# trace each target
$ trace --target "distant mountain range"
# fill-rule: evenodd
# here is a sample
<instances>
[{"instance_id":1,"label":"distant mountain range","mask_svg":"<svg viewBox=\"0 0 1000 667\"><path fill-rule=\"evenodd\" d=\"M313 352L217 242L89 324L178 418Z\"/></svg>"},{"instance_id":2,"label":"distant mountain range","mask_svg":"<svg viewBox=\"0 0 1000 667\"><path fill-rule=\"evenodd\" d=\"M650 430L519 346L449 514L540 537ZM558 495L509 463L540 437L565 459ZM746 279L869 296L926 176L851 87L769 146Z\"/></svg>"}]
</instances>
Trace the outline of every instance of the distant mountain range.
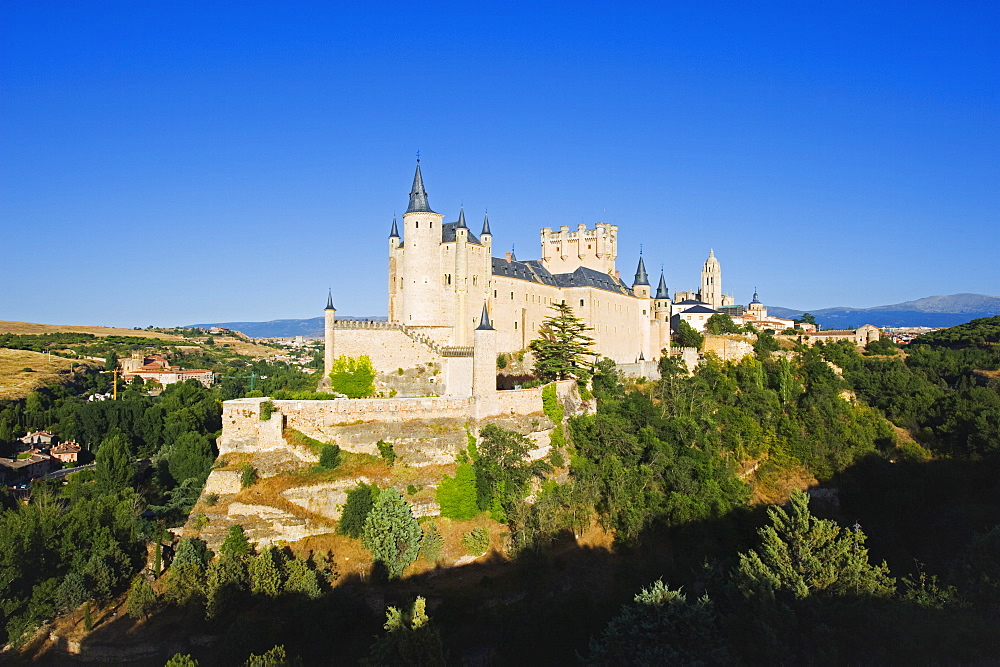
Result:
<instances>
[{"instance_id":1,"label":"distant mountain range","mask_svg":"<svg viewBox=\"0 0 1000 667\"><path fill-rule=\"evenodd\" d=\"M828 329L840 329L870 324L880 327L914 326L949 327L964 323L973 319L1000 315L1000 297L966 293L947 296L933 296L897 304L867 308L836 307L805 311L768 306L768 313L782 318L796 318L809 311L819 324Z\"/></svg>"},{"instance_id":2,"label":"distant mountain range","mask_svg":"<svg viewBox=\"0 0 1000 667\"><path fill-rule=\"evenodd\" d=\"M302 336L308 338L322 338L324 334L324 316L305 319L285 319L262 322L231 322L182 325L186 328L200 328L221 327L241 332L252 338L269 338ZM376 321L386 321L386 316L337 316L339 321L357 321L361 320Z\"/></svg>"},{"instance_id":3,"label":"distant mountain range","mask_svg":"<svg viewBox=\"0 0 1000 667\"><path fill-rule=\"evenodd\" d=\"M768 313L777 317L790 318L800 317L804 312L810 312L825 329L837 329L871 324L880 327L914 326L949 327L964 323L976 318L1000 315L1000 297L964 293L947 296L933 296L897 304L867 308L836 307L805 311L789 309L776 306L768 306ZM286 319L263 322L233 322L184 325L188 327L207 328L214 326L236 330L254 338L290 337L299 336L321 338L324 332L324 317L305 319ZM386 316L338 316L338 320L359 320L386 321Z\"/></svg>"}]
</instances>

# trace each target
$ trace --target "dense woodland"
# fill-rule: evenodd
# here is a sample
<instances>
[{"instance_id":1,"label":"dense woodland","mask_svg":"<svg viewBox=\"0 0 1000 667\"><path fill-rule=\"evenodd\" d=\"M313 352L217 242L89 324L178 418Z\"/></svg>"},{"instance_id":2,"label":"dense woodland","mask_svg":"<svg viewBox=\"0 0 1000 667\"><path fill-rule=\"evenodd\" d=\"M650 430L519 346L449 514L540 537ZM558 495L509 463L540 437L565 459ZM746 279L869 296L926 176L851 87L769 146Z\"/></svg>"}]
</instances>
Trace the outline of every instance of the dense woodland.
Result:
<instances>
[{"instance_id":1,"label":"dense woodland","mask_svg":"<svg viewBox=\"0 0 1000 667\"><path fill-rule=\"evenodd\" d=\"M782 351L772 336L759 335L754 356L728 363L708 355L693 375L666 357L658 382L626 383L607 361L598 365L593 380L597 415L565 419L552 391L546 391L545 411L558 425L549 460L529 462L523 436L489 425L457 456L458 470L437 488L443 518L490 517L492 529L506 533L505 550L470 565L410 576L406 570L415 559L436 560L441 538L434 520L416 520L399 491L360 484L349 496L339 531L361 542L381 564L367 577L339 576L328 555L253 547L236 527L216 555L195 539L183 540L169 558L163 528L183 515L209 469L223 387L173 386L154 399L135 392L116 404L84 404L70 389L0 406L0 426L9 431L51 425L95 448L98 466L64 485L38 486L28 505L9 505L0 519L0 592L8 640L17 641L40 620L128 592L128 606L141 631L208 632L220 639L193 656L204 664L240 664L275 647L310 664L369 661L376 664L585 662L591 664L966 661L1000 657L1000 433L1000 318L989 318L920 338L904 350L880 341L861 353L845 344ZM607 547L581 546L574 537L596 526L612 538ZM826 490L812 498L795 492L783 507L765 504L811 481ZM150 457L150 471L134 478L136 457ZM308 390L307 381L291 378L279 390ZM470 532L469 553L483 547ZM339 453L331 450L326 465L337 466Z\"/></svg>"}]
</instances>

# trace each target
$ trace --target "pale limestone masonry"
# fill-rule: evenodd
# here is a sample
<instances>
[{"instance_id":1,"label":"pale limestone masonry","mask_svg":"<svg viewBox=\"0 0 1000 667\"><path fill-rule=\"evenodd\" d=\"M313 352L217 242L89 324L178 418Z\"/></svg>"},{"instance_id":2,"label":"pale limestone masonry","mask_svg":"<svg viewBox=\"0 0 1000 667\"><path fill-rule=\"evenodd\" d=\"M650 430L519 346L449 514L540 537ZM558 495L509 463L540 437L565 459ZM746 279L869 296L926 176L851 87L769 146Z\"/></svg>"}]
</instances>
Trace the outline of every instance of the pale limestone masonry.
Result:
<instances>
[{"instance_id":1,"label":"pale limestone masonry","mask_svg":"<svg viewBox=\"0 0 1000 667\"><path fill-rule=\"evenodd\" d=\"M268 420L259 419L265 398L237 399L223 403L223 431L218 443L221 458L236 455L245 458L264 478L314 465L318 458L313 451L290 445L283 436L285 429L294 429L322 442L334 442L346 451L378 454L376 443L381 439L392 443L401 464L418 467L453 463L458 452L467 446L469 435L477 436L481 426L490 423L521 433L533 441L532 460L549 455L553 423L542 411L542 387L507 391L482 391L485 396L364 399L335 399L324 401L272 400L273 410ZM204 493L219 494L217 505L202 508L210 524L196 533L216 549L233 523L243 525L249 538L261 546L331 532L333 521L338 520L347 490L363 479L350 479L285 489L280 497L303 510L304 517L285 507L233 501L241 491L239 471L219 469L211 471ZM556 382L557 395L568 415L594 413L595 401L582 401L574 380ZM416 516L436 516L440 509L431 499L413 505ZM492 331L479 331L478 344L488 346L488 339ZM183 531L183 535L195 534L190 525ZM490 377L495 377L495 365L490 364ZM437 482L424 485L432 489ZM473 362L473 357L458 357Z\"/></svg>"}]
</instances>

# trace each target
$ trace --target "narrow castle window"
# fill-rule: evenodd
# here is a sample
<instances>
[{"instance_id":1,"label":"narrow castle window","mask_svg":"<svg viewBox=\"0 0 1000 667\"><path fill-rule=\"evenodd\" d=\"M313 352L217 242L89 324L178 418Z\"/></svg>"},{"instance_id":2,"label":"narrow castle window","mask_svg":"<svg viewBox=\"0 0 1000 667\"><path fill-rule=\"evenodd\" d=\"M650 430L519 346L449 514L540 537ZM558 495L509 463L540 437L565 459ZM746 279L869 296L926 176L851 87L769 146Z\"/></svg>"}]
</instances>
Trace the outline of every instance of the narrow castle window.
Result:
<instances>
[{"instance_id":1,"label":"narrow castle window","mask_svg":"<svg viewBox=\"0 0 1000 667\"><path fill-rule=\"evenodd\" d=\"M584 301L582 298L580 301L580 306L583 307L584 305Z\"/></svg>"},{"instance_id":2,"label":"narrow castle window","mask_svg":"<svg viewBox=\"0 0 1000 667\"><path fill-rule=\"evenodd\" d=\"M419 221L415 221L415 228L419 228Z\"/></svg>"}]
</instances>

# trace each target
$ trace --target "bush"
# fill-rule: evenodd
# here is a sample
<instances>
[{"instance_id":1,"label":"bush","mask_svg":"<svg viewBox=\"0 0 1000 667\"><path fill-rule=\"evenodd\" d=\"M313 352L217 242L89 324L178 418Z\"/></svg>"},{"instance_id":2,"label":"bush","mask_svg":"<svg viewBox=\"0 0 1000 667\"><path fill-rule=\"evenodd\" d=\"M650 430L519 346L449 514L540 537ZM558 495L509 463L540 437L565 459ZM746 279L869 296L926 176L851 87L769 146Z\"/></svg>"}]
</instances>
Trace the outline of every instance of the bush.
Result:
<instances>
[{"instance_id":1,"label":"bush","mask_svg":"<svg viewBox=\"0 0 1000 667\"><path fill-rule=\"evenodd\" d=\"M205 505L209 507L214 507L218 502L219 498L219 494L214 492L206 495L205 498Z\"/></svg>"},{"instance_id":2,"label":"bush","mask_svg":"<svg viewBox=\"0 0 1000 667\"><path fill-rule=\"evenodd\" d=\"M263 401L260 405L260 420L265 421L269 420L272 414L275 410L275 405L273 401L267 400L269 401Z\"/></svg>"},{"instance_id":3,"label":"bush","mask_svg":"<svg viewBox=\"0 0 1000 667\"><path fill-rule=\"evenodd\" d=\"M336 393L344 394L349 398L362 398L374 396L374 385L375 373L370 359L367 355L355 358L342 356L334 360L333 368L330 374L331 384L331 390Z\"/></svg>"},{"instance_id":4,"label":"bush","mask_svg":"<svg viewBox=\"0 0 1000 667\"><path fill-rule=\"evenodd\" d=\"M341 459L341 448L335 444L331 443L322 446L319 461L319 466L327 470L332 470L339 466Z\"/></svg>"},{"instance_id":5,"label":"bush","mask_svg":"<svg viewBox=\"0 0 1000 667\"><path fill-rule=\"evenodd\" d=\"M377 485L369 485L359 482L356 488L347 491L347 496L337 528L337 533L357 539L363 535L363 526L374 503L374 499L378 492Z\"/></svg>"},{"instance_id":6,"label":"bush","mask_svg":"<svg viewBox=\"0 0 1000 667\"><path fill-rule=\"evenodd\" d=\"M476 477L473 465L465 463L459 465L454 478L446 475L439 484L436 494L436 499L440 506L440 516L460 520L469 520L478 514Z\"/></svg>"},{"instance_id":7,"label":"bush","mask_svg":"<svg viewBox=\"0 0 1000 667\"><path fill-rule=\"evenodd\" d=\"M389 465L393 465L397 457L396 453L394 451L392 444L383 440L379 440L377 443L378 450L383 460Z\"/></svg>"},{"instance_id":8,"label":"bush","mask_svg":"<svg viewBox=\"0 0 1000 667\"><path fill-rule=\"evenodd\" d=\"M444 539L435 522L429 522L424 526L421 544L421 555L430 562L435 562L440 560L444 545Z\"/></svg>"},{"instance_id":9,"label":"bush","mask_svg":"<svg viewBox=\"0 0 1000 667\"><path fill-rule=\"evenodd\" d=\"M258 472L256 468L250 464L247 463L242 466L241 473L241 488L248 488L254 485L258 480Z\"/></svg>"},{"instance_id":10,"label":"bush","mask_svg":"<svg viewBox=\"0 0 1000 667\"><path fill-rule=\"evenodd\" d=\"M490 539L489 532L483 527L476 527L470 532L465 534L461 539L461 543L466 549L468 554L474 556L478 557L485 554L490 545Z\"/></svg>"},{"instance_id":11,"label":"bush","mask_svg":"<svg viewBox=\"0 0 1000 667\"><path fill-rule=\"evenodd\" d=\"M564 416L564 408L558 399L556 384L552 383L545 385L542 391L543 411L550 419L558 425L562 423Z\"/></svg>"},{"instance_id":12,"label":"bush","mask_svg":"<svg viewBox=\"0 0 1000 667\"><path fill-rule=\"evenodd\" d=\"M507 367L508 363L506 355L502 353L497 355L497 360L496 364L498 369L503 369Z\"/></svg>"}]
</instances>

